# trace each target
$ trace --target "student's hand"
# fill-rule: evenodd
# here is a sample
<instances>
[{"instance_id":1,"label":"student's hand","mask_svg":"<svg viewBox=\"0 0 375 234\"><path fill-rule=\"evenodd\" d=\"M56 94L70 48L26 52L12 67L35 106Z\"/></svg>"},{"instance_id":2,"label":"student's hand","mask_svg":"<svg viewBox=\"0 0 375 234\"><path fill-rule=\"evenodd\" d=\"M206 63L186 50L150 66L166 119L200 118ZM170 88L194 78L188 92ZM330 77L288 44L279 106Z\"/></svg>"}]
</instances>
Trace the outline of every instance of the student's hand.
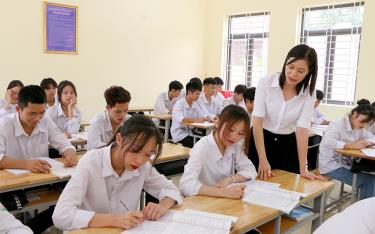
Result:
<instances>
[{"instance_id":1,"label":"student's hand","mask_svg":"<svg viewBox=\"0 0 375 234\"><path fill-rule=\"evenodd\" d=\"M74 97L70 99L70 103L68 105L68 117L69 119L73 118L74 114L74 109L77 103L77 101L76 97Z\"/></svg>"},{"instance_id":2,"label":"student's hand","mask_svg":"<svg viewBox=\"0 0 375 234\"><path fill-rule=\"evenodd\" d=\"M245 191L246 185L242 184L238 184L240 185L235 185L231 187L224 189L224 197L234 199L239 199L243 196Z\"/></svg>"},{"instance_id":3,"label":"student's hand","mask_svg":"<svg viewBox=\"0 0 375 234\"><path fill-rule=\"evenodd\" d=\"M64 130L64 135L69 139L73 138L72 137L72 136L69 132L65 131Z\"/></svg>"},{"instance_id":4,"label":"student's hand","mask_svg":"<svg viewBox=\"0 0 375 234\"><path fill-rule=\"evenodd\" d=\"M299 172L301 173L300 174L301 176L306 178L310 180L316 180L327 181L327 179L321 175L316 174L308 171L309 170L303 170Z\"/></svg>"},{"instance_id":5,"label":"student's hand","mask_svg":"<svg viewBox=\"0 0 375 234\"><path fill-rule=\"evenodd\" d=\"M372 146L374 144L371 142L366 140L362 140L359 142L361 142L364 147L365 145L365 148Z\"/></svg>"},{"instance_id":6,"label":"student's hand","mask_svg":"<svg viewBox=\"0 0 375 234\"><path fill-rule=\"evenodd\" d=\"M143 210L142 212L143 212L145 219L150 220L157 220L162 216L168 211L168 208L165 207L159 204L153 203L154 202L149 202Z\"/></svg>"},{"instance_id":7,"label":"student's hand","mask_svg":"<svg viewBox=\"0 0 375 234\"><path fill-rule=\"evenodd\" d=\"M142 212L140 211L128 211L130 212L116 214L114 215L113 224L114 227L125 229L130 229L134 227L143 222L144 218L144 216Z\"/></svg>"},{"instance_id":8,"label":"student's hand","mask_svg":"<svg viewBox=\"0 0 375 234\"><path fill-rule=\"evenodd\" d=\"M76 153L73 149L68 149L66 150L65 150L63 154L64 162L64 166L67 167L71 167L76 166L78 161Z\"/></svg>"},{"instance_id":9,"label":"student's hand","mask_svg":"<svg viewBox=\"0 0 375 234\"><path fill-rule=\"evenodd\" d=\"M360 150L364 148L366 148L366 143L365 143L361 140L362 141L357 141L352 143L346 144L346 147L345 148L351 149Z\"/></svg>"},{"instance_id":10,"label":"student's hand","mask_svg":"<svg viewBox=\"0 0 375 234\"><path fill-rule=\"evenodd\" d=\"M224 188L228 186L228 185L232 183L232 181L230 177L226 177L220 181L218 183L217 182L215 186L219 188Z\"/></svg>"},{"instance_id":11,"label":"student's hand","mask_svg":"<svg viewBox=\"0 0 375 234\"><path fill-rule=\"evenodd\" d=\"M271 167L267 159L259 159L258 172L258 177L263 180L265 180L269 178L274 176L273 171L272 173Z\"/></svg>"},{"instance_id":12,"label":"student's hand","mask_svg":"<svg viewBox=\"0 0 375 234\"><path fill-rule=\"evenodd\" d=\"M50 171L51 166L48 162L43 160L36 159L34 160L27 160L26 165L26 169L33 172L38 173L49 173Z\"/></svg>"}]
</instances>

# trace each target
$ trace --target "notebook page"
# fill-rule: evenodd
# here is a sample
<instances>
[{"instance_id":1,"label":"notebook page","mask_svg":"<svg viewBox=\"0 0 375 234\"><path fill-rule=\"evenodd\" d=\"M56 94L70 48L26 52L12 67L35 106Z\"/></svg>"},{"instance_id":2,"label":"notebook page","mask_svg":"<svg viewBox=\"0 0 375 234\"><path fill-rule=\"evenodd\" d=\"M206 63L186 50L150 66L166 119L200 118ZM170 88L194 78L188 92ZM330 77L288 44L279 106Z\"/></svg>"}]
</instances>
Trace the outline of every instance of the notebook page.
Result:
<instances>
[{"instance_id":1,"label":"notebook page","mask_svg":"<svg viewBox=\"0 0 375 234\"><path fill-rule=\"evenodd\" d=\"M361 151L368 156L373 157L375 157L375 149L369 148L364 148L366 149L362 149Z\"/></svg>"},{"instance_id":2,"label":"notebook page","mask_svg":"<svg viewBox=\"0 0 375 234\"><path fill-rule=\"evenodd\" d=\"M228 220L232 222L233 225L238 219L238 217L226 215L215 213L202 211L190 209L187 209L183 212L186 213L193 214L206 216L219 219Z\"/></svg>"},{"instance_id":3,"label":"notebook page","mask_svg":"<svg viewBox=\"0 0 375 234\"><path fill-rule=\"evenodd\" d=\"M165 234L229 234L231 230L214 229L214 228L192 225L183 223L171 222L166 228L166 230L162 233Z\"/></svg>"},{"instance_id":4,"label":"notebook page","mask_svg":"<svg viewBox=\"0 0 375 234\"><path fill-rule=\"evenodd\" d=\"M50 163L52 167L51 169L51 173L59 177L59 178L63 178L71 176L75 170L76 167L65 167L63 163L58 161L57 160L45 157L41 157L37 159L39 159L44 160Z\"/></svg>"},{"instance_id":5,"label":"notebook page","mask_svg":"<svg viewBox=\"0 0 375 234\"><path fill-rule=\"evenodd\" d=\"M181 223L210 228L225 230L229 231L231 227L232 223L231 220L229 220L214 218L203 215L190 214L185 212L178 212L173 215L173 221L176 222Z\"/></svg>"},{"instance_id":6,"label":"notebook page","mask_svg":"<svg viewBox=\"0 0 375 234\"><path fill-rule=\"evenodd\" d=\"M161 234L165 233L167 226L168 226L172 223L171 222L159 221L151 221L145 220L145 221L138 225L136 227L122 232L121 234Z\"/></svg>"}]
</instances>

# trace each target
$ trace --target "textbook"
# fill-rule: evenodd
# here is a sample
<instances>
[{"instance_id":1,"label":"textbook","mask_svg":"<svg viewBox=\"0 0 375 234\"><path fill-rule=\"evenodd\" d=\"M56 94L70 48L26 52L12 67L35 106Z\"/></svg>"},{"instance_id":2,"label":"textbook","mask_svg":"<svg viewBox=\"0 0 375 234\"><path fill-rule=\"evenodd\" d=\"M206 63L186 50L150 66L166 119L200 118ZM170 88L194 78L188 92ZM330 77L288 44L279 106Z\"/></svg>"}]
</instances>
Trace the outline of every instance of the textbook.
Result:
<instances>
[{"instance_id":1,"label":"textbook","mask_svg":"<svg viewBox=\"0 0 375 234\"><path fill-rule=\"evenodd\" d=\"M300 206L292 210L289 214L285 214L284 216L291 219L299 222L300 221L308 217L313 215L314 213L309 209L302 206Z\"/></svg>"},{"instance_id":2,"label":"textbook","mask_svg":"<svg viewBox=\"0 0 375 234\"><path fill-rule=\"evenodd\" d=\"M237 221L237 217L194 210L188 209L183 211L175 211L171 210L157 221L150 221L146 220L135 228L122 232L122 234L143 234L147 233L158 234L203 234L207 233L214 234L226 234L230 233L231 226Z\"/></svg>"}]
</instances>

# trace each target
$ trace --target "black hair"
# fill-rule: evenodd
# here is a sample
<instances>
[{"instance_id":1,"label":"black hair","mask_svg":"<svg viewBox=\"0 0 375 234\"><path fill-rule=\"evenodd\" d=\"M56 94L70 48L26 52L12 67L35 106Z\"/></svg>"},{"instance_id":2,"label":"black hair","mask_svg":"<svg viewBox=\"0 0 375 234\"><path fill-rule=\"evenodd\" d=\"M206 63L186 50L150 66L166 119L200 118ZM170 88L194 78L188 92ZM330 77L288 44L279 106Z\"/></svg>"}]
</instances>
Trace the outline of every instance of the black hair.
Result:
<instances>
[{"instance_id":1,"label":"black hair","mask_svg":"<svg viewBox=\"0 0 375 234\"><path fill-rule=\"evenodd\" d=\"M187 95L189 91L194 92L197 90L202 91L202 87L199 83L195 82L191 82L191 81L187 83L186 86L186 93Z\"/></svg>"},{"instance_id":2,"label":"black hair","mask_svg":"<svg viewBox=\"0 0 375 234\"><path fill-rule=\"evenodd\" d=\"M172 80L169 84L169 90L167 91L178 90L182 90L183 88L183 86L179 81L175 80L173 82Z\"/></svg>"},{"instance_id":3,"label":"black hair","mask_svg":"<svg viewBox=\"0 0 375 234\"><path fill-rule=\"evenodd\" d=\"M317 54L314 48L308 46L304 44L299 44L291 49L288 53L285 60L280 76L279 83L280 87L283 88L286 78L285 74L286 66L298 60L302 59L307 61L309 71L305 77L301 82L297 84L296 89L298 95L302 89L304 90L309 86L310 95L312 95L315 89L318 71L318 65Z\"/></svg>"},{"instance_id":4,"label":"black hair","mask_svg":"<svg viewBox=\"0 0 375 234\"><path fill-rule=\"evenodd\" d=\"M353 109L352 108L351 115L353 115L355 111L358 114L365 115L366 117L367 118L362 121L365 123L369 123L369 125L373 124L375 120L375 108L373 107L369 104L359 104L358 106Z\"/></svg>"},{"instance_id":5,"label":"black hair","mask_svg":"<svg viewBox=\"0 0 375 234\"><path fill-rule=\"evenodd\" d=\"M323 91L317 89L316 92L316 99L319 100L323 100L324 96L324 95Z\"/></svg>"},{"instance_id":6,"label":"black hair","mask_svg":"<svg viewBox=\"0 0 375 234\"><path fill-rule=\"evenodd\" d=\"M58 100L61 104L61 95L63 91L64 88L68 86L71 86L74 92L76 97L77 97L77 94L76 89L74 85L71 81L65 80L63 81L61 81L58 86L57 94L58 98Z\"/></svg>"},{"instance_id":7,"label":"black hair","mask_svg":"<svg viewBox=\"0 0 375 234\"><path fill-rule=\"evenodd\" d=\"M131 99L131 96L129 92L122 87L120 86L111 86L111 87L105 90L104 95L106 102L109 107L113 107L117 104L115 103L129 103Z\"/></svg>"},{"instance_id":8,"label":"black hair","mask_svg":"<svg viewBox=\"0 0 375 234\"><path fill-rule=\"evenodd\" d=\"M44 91L40 86L36 85L29 85L22 88L21 89L18 95L18 106L19 106L21 110L28 106L29 103L38 104L45 104L46 102L46 95Z\"/></svg>"},{"instance_id":9,"label":"black hair","mask_svg":"<svg viewBox=\"0 0 375 234\"><path fill-rule=\"evenodd\" d=\"M24 84L19 80L12 80L8 85L7 90L10 89L11 89L17 86L21 88L25 87L24 86Z\"/></svg>"},{"instance_id":10,"label":"black hair","mask_svg":"<svg viewBox=\"0 0 375 234\"><path fill-rule=\"evenodd\" d=\"M375 102L371 103L371 105L374 109L375 107Z\"/></svg>"},{"instance_id":11,"label":"black hair","mask_svg":"<svg viewBox=\"0 0 375 234\"><path fill-rule=\"evenodd\" d=\"M367 99L363 99L365 98L361 99L357 101L357 105L361 105L366 104L370 105L370 101Z\"/></svg>"},{"instance_id":12,"label":"black hair","mask_svg":"<svg viewBox=\"0 0 375 234\"><path fill-rule=\"evenodd\" d=\"M43 90L45 90L49 88L51 85L53 88L57 88L57 83L54 79L49 77L50 78L45 78L41 81L40 85Z\"/></svg>"},{"instance_id":13,"label":"black hair","mask_svg":"<svg viewBox=\"0 0 375 234\"><path fill-rule=\"evenodd\" d=\"M201 79L197 77L192 77L194 78L191 78L189 82L195 82L201 85L199 86L202 86L203 85Z\"/></svg>"},{"instance_id":14,"label":"black hair","mask_svg":"<svg viewBox=\"0 0 375 234\"><path fill-rule=\"evenodd\" d=\"M124 148L126 147L128 149L123 153L130 152L135 153L141 151L150 139L155 138L157 147L157 151L153 162L155 162L160 155L162 151L163 139L161 134L159 130L151 119L139 114L135 114L126 121L124 123L121 127L118 128L116 132L120 134L123 140L119 147ZM115 141L116 134L109 144L109 145Z\"/></svg>"},{"instance_id":15,"label":"black hair","mask_svg":"<svg viewBox=\"0 0 375 234\"><path fill-rule=\"evenodd\" d=\"M236 86L234 90L235 93L239 94L243 94L247 88L247 86L245 85L240 84Z\"/></svg>"},{"instance_id":16,"label":"black hair","mask_svg":"<svg viewBox=\"0 0 375 234\"><path fill-rule=\"evenodd\" d=\"M207 85L211 84L216 85L217 83L215 79L211 77L207 77L209 78L205 78L203 81L203 85Z\"/></svg>"},{"instance_id":17,"label":"black hair","mask_svg":"<svg viewBox=\"0 0 375 234\"><path fill-rule=\"evenodd\" d=\"M214 77L215 80L217 85L224 85L224 84L223 80L219 77Z\"/></svg>"},{"instance_id":18,"label":"black hair","mask_svg":"<svg viewBox=\"0 0 375 234\"><path fill-rule=\"evenodd\" d=\"M250 87L252 88L247 88L243 94L243 95L245 102L248 100L252 102L253 101L254 101L256 89L255 87Z\"/></svg>"}]
</instances>

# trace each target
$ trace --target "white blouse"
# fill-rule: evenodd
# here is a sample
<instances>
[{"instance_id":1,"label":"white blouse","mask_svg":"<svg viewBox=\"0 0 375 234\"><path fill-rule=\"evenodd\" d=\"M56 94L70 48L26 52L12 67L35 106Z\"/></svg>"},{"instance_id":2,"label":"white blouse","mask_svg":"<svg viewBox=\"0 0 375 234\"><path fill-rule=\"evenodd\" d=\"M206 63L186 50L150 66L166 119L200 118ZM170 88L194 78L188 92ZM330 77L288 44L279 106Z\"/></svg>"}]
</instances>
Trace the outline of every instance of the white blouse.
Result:
<instances>
[{"instance_id":1,"label":"white blouse","mask_svg":"<svg viewBox=\"0 0 375 234\"><path fill-rule=\"evenodd\" d=\"M5 209L1 203L0 204L0 233L7 234L31 234L33 233L31 229L24 225L11 214Z\"/></svg>"},{"instance_id":2,"label":"white blouse","mask_svg":"<svg viewBox=\"0 0 375 234\"><path fill-rule=\"evenodd\" d=\"M9 108L8 109L4 109L4 107L6 103L7 102L3 99L1 100L0 101L0 118L2 117L16 112L16 108L17 104L10 104Z\"/></svg>"},{"instance_id":3,"label":"white blouse","mask_svg":"<svg viewBox=\"0 0 375 234\"><path fill-rule=\"evenodd\" d=\"M78 133L80 129L80 124L82 120L82 112L76 106L74 109L74 114L73 118L69 119L64 113L61 106L61 103L57 104L59 105L54 105L48 108L46 112L46 115L52 119L63 133L64 132L66 131L73 134Z\"/></svg>"}]
</instances>

